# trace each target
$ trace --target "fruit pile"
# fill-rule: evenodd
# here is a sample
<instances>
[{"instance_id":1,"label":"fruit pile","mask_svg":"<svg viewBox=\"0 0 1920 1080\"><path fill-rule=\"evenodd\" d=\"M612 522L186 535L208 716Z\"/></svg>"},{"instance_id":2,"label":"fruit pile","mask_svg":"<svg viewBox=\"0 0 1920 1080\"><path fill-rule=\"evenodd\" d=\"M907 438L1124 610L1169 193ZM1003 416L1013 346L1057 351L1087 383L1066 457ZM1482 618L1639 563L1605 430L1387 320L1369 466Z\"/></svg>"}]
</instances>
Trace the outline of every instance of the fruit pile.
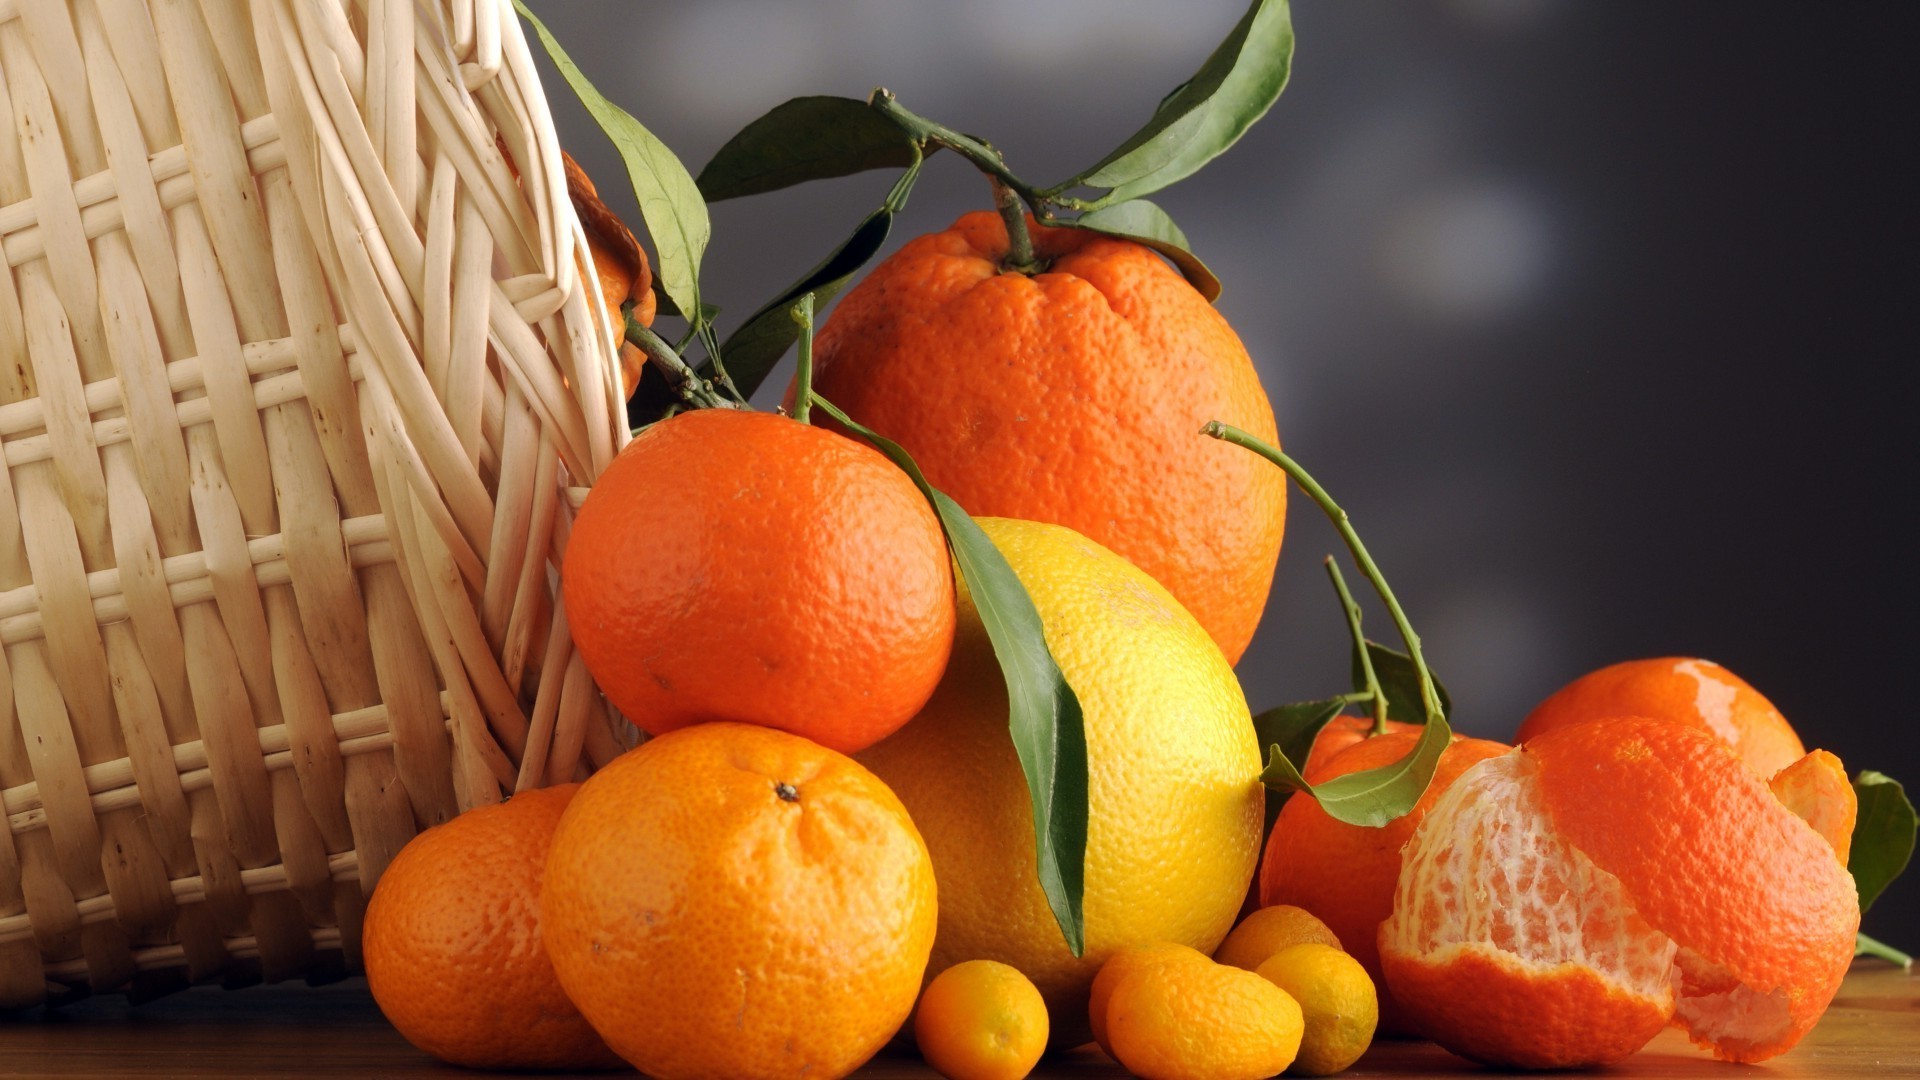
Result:
<instances>
[{"instance_id":1,"label":"fruit pile","mask_svg":"<svg viewBox=\"0 0 1920 1080\"><path fill-rule=\"evenodd\" d=\"M630 1065L653 1077L841 1077L896 1040L955 1080L1027 1076L1045 1054L1093 1042L1134 1075L1205 1080L1342 1073L1384 1032L1429 1038L1469 1059L1503 1067L1587 1067L1621 1060L1672 1024L1720 1058L1756 1062L1788 1050L1820 1019L1855 954L1860 911L1906 862L1915 820L1897 785L1814 749L1744 680L1697 658L1632 661L1585 675L1539 705L1509 744L1457 736L1417 635L1342 509L1277 444L1273 414L1245 348L1210 303L1219 286L1149 195L1226 149L1281 93L1293 46L1285 2L1258 0L1197 75L1166 98L1142 131L1093 167L1051 188L1024 183L988 145L909 112L892 96L795 99L747 127L694 179L631 117L599 96L530 13L550 56L629 158L660 264L656 295L638 243L595 246L607 307L624 315L634 439L597 482L564 542L563 614L592 678L645 738L598 774L471 812L414 839L381 879L366 914L363 948L371 991L398 1030L427 1053L470 1068L579 1069ZM1289 482L1327 513L1407 645L1404 652L1368 640L1340 569L1327 561L1352 643L1352 691L1252 714L1232 670L1264 607L1281 544ZM697 278L707 202L884 166L903 170L887 201L819 267L719 342ZM815 337L812 318L879 249L928 152L945 148L987 174L997 206L907 243L846 293ZM797 345L798 366L779 414L745 406L775 362ZM652 329L655 307L687 325L673 344ZM596 235L625 233L592 201Z\"/></svg>"}]
</instances>

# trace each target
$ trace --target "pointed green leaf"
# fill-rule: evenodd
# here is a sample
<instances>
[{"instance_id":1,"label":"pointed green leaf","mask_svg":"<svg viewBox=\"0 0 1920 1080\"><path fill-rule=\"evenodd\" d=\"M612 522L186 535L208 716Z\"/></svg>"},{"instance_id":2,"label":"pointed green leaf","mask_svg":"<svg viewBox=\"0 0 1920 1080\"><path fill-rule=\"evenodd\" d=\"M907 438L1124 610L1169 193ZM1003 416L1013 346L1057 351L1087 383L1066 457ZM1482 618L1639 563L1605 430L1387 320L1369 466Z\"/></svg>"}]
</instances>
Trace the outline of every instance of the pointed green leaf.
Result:
<instances>
[{"instance_id":1,"label":"pointed green leaf","mask_svg":"<svg viewBox=\"0 0 1920 1080\"><path fill-rule=\"evenodd\" d=\"M1260 744L1283 756L1294 768L1292 775L1297 777L1304 768L1319 733L1340 714L1346 703L1342 697L1282 705L1255 715L1252 721Z\"/></svg>"},{"instance_id":2,"label":"pointed green leaf","mask_svg":"<svg viewBox=\"0 0 1920 1080\"><path fill-rule=\"evenodd\" d=\"M1408 654L1368 639L1366 645L1376 676L1388 701L1388 717L1393 720L1415 724L1424 723L1426 718L1417 672ZM1452 703L1449 694L1437 674L1432 674L1435 689L1444 710L1451 715ZM1356 655L1352 661L1352 682L1356 691L1364 690L1365 686L1360 664Z\"/></svg>"},{"instance_id":3,"label":"pointed green leaf","mask_svg":"<svg viewBox=\"0 0 1920 1080\"><path fill-rule=\"evenodd\" d=\"M1914 850L1916 838L1916 812L1900 783L1879 772L1863 770L1855 778L1854 787L1858 801L1858 811L1852 838L1848 869L1855 878L1861 911L1865 911L1906 867Z\"/></svg>"},{"instance_id":4,"label":"pointed green leaf","mask_svg":"<svg viewBox=\"0 0 1920 1080\"><path fill-rule=\"evenodd\" d=\"M1185 177L1228 148L1271 107L1288 81L1294 40L1287 0L1257 0L1195 75L1164 98L1146 125L1096 166L1049 191L1061 191L1080 185L1114 189L1097 201L1099 205L1123 202L1156 191Z\"/></svg>"},{"instance_id":5,"label":"pointed green leaf","mask_svg":"<svg viewBox=\"0 0 1920 1080\"><path fill-rule=\"evenodd\" d=\"M1048 647L1039 615L1027 591L991 540L954 500L932 488L904 448L857 423L816 393L812 404L872 444L905 471L934 507L944 528L955 561L994 650L1007 685L1011 735L1028 783L1036 842L1039 882L1073 955L1084 953L1085 936L1082 906L1088 808L1087 754L1081 706Z\"/></svg>"},{"instance_id":6,"label":"pointed green leaf","mask_svg":"<svg viewBox=\"0 0 1920 1080\"><path fill-rule=\"evenodd\" d=\"M683 164L656 136L595 88L543 24L520 0L514 0L517 11L534 29L553 63L619 152L629 174L647 230L653 240L658 258L657 281L676 312L702 312L698 283L700 264L710 237L710 222L704 199Z\"/></svg>"},{"instance_id":7,"label":"pointed green leaf","mask_svg":"<svg viewBox=\"0 0 1920 1080\"><path fill-rule=\"evenodd\" d=\"M729 373L743 396L751 397L798 337L799 328L789 316L791 305L811 291L821 307L835 298L853 276L882 246L890 231L893 214L883 207L867 217L835 251L772 301L754 313L721 345ZM702 365L702 374L708 374L708 365Z\"/></svg>"},{"instance_id":8,"label":"pointed green leaf","mask_svg":"<svg viewBox=\"0 0 1920 1080\"><path fill-rule=\"evenodd\" d=\"M1221 282L1191 250L1185 235L1160 207L1144 199L1136 199L1089 212L1074 219L1050 222L1055 225L1084 229L1135 241L1153 249L1170 260L1186 279L1210 303L1216 301L1221 292Z\"/></svg>"},{"instance_id":9,"label":"pointed green leaf","mask_svg":"<svg viewBox=\"0 0 1920 1080\"><path fill-rule=\"evenodd\" d=\"M920 157L911 135L861 100L834 96L809 96L788 100L747 125L719 150L697 178L698 187L709 203L767 192L818 179L838 177L872 169L909 166Z\"/></svg>"}]
</instances>

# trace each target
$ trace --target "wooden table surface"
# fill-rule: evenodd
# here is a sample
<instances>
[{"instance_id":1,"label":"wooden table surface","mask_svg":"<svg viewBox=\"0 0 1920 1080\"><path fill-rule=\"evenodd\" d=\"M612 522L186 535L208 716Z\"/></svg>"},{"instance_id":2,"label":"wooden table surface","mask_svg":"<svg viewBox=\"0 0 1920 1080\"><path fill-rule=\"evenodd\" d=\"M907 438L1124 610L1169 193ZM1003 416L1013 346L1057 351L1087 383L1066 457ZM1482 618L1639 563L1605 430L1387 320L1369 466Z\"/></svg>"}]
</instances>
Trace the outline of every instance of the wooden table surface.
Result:
<instances>
[{"instance_id":1,"label":"wooden table surface","mask_svg":"<svg viewBox=\"0 0 1920 1080\"><path fill-rule=\"evenodd\" d=\"M203 988L134 1007L114 998L93 999L52 1012L35 1010L0 1020L0 1076L181 1077L358 1075L364 1077L477 1075L437 1063L404 1042L383 1020L361 981L320 988L271 987L232 992ZM1794 1050L1753 1071L1717 1064L1670 1029L1639 1054L1604 1074L1610 1077L1860 1077L1920 1076L1920 979L1879 961L1860 961L1820 1025ZM1425 1042L1381 1042L1345 1076L1520 1075L1487 1073ZM1097 1050L1090 1048L1044 1062L1036 1077L1119 1078L1126 1074ZM882 1056L858 1075L887 1080L936 1076L914 1057Z\"/></svg>"}]
</instances>

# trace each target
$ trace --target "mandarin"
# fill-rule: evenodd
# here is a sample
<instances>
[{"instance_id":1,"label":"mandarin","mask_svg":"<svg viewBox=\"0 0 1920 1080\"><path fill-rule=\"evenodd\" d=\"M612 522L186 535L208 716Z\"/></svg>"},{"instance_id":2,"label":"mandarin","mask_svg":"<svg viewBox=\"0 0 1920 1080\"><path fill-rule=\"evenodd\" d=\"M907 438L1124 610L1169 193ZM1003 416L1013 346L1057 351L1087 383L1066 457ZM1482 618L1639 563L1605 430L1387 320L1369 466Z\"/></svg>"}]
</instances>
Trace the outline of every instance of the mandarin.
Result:
<instances>
[{"instance_id":1,"label":"mandarin","mask_svg":"<svg viewBox=\"0 0 1920 1080\"><path fill-rule=\"evenodd\" d=\"M1720 1059L1761 1061L1792 1047L1823 1013L1851 962L1860 913L1852 880L1827 839L1774 797L1764 782L1722 743L1696 725L1631 716L1569 725L1473 767L1432 807L1408 845L1392 914L1380 931L1381 957L1394 997L1422 1030L1449 1049L1482 1062L1522 1068L1594 1066L1631 1055L1672 1019Z\"/></svg>"},{"instance_id":2,"label":"mandarin","mask_svg":"<svg viewBox=\"0 0 1920 1080\"><path fill-rule=\"evenodd\" d=\"M1681 722L1707 730L1727 744L1760 776L1767 779L1807 753L1797 733L1770 701L1737 675L1712 661L1693 658L1667 657L1620 662L1579 677L1540 703L1523 722L1514 740L1522 743L1552 730L1586 720L1624 716L1644 716Z\"/></svg>"},{"instance_id":3,"label":"mandarin","mask_svg":"<svg viewBox=\"0 0 1920 1080\"><path fill-rule=\"evenodd\" d=\"M580 784L518 793L502 804L477 808L417 835L402 848L382 876L364 914L362 948L369 987L382 1012L410 1043L442 1060L469 1068L569 1070L616 1067L621 1063L564 994L540 938L540 890L552 833Z\"/></svg>"},{"instance_id":4,"label":"mandarin","mask_svg":"<svg viewBox=\"0 0 1920 1080\"><path fill-rule=\"evenodd\" d=\"M1046 641L1082 705L1088 762L1088 822L1084 872L1085 953L1072 955L1036 878L1031 801L1009 730L1005 682L968 593L961 589L961 626L947 675L924 711L901 730L858 756L901 797L925 837L940 881L940 924L933 962L937 968L975 958L997 959L1025 972L1048 1001L1055 1047L1085 1043L1088 990L1101 963L1120 947L1170 941L1211 952L1231 928L1257 859L1265 806L1259 747L1240 685L1216 645L1164 587L1120 557L1067 528L1034 522L984 518L978 522L1027 589L1042 621Z\"/></svg>"},{"instance_id":5,"label":"mandarin","mask_svg":"<svg viewBox=\"0 0 1920 1080\"><path fill-rule=\"evenodd\" d=\"M1071 527L1134 563L1167 588L1209 633L1231 662L1237 662L1254 632L1272 582L1284 527L1286 478L1258 457L1199 433L1209 419L1228 422L1275 443L1274 414L1243 344L1216 310L1155 252L1136 243L1077 229L1031 227L1034 247L1046 269L1031 276L1001 269L1008 245L1004 222L995 213L963 215L948 231L916 237L842 297L818 335L813 388L862 423L902 443L932 483L974 514L1038 520Z\"/></svg>"},{"instance_id":6,"label":"mandarin","mask_svg":"<svg viewBox=\"0 0 1920 1080\"><path fill-rule=\"evenodd\" d=\"M643 430L603 473L576 518L563 565L564 598L578 651L608 699L643 729L655 735L706 720L732 720L781 728L845 753L867 746L905 723L925 704L945 669L955 622L953 578L939 521L910 478L875 450L837 434L770 413L704 408L675 416Z\"/></svg>"},{"instance_id":7,"label":"mandarin","mask_svg":"<svg viewBox=\"0 0 1920 1080\"><path fill-rule=\"evenodd\" d=\"M877 778L849 758L793 735L753 725L710 722L657 737L615 760L586 782L554 835L542 895L544 937L562 987L613 1049L642 1071L657 1078L843 1077L872 1056L906 1021L920 988L936 926L935 879L925 846L901 803Z\"/></svg>"},{"instance_id":8,"label":"mandarin","mask_svg":"<svg viewBox=\"0 0 1920 1080\"><path fill-rule=\"evenodd\" d=\"M1378 926L1392 910L1394 890L1400 874L1400 850L1428 809L1460 774L1477 762L1509 750L1503 743L1457 737L1443 753L1427 790L1408 814L1377 829L1351 825L1331 817L1310 797L1298 794L1288 799L1270 834L1260 872L1261 905L1292 904L1310 911L1331 929L1345 950L1358 960L1379 988L1380 1029L1394 1034L1405 1031L1386 986L1382 983L1376 940ZM1404 757L1419 739L1417 730L1376 736L1348 747L1305 778L1315 784L1346 774L1393 763Z\"/></svg>"}]
</instances>

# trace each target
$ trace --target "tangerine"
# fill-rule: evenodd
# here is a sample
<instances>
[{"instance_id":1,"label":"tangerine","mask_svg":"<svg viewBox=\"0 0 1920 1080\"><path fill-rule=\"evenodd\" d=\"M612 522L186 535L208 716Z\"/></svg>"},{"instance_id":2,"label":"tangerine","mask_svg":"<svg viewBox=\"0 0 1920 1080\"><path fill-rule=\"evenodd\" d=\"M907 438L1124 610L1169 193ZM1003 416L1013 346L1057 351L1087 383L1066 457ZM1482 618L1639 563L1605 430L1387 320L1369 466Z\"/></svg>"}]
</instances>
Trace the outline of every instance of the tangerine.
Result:
<instances>
[{"instance_id":1,"label":"tangerine","mask_svg":"<svg viewBox=\"0 0 1920 1080\"><path fill-rule=\"evenodd\" d=\"M920 988L936 928L935 879L925 846L901 803L877 778L849 758L793 735L750 724L710 723L671 732L622 755L587 781L555 832L541 896L545 940L562 987L613 1049L644 1073L657 1077L843 1077L872 1056L906 1021Z\"/></svg>"},{"instance_id":2,"label":"tangerine","mask_svg":"<svg viewBox=\"0 0 1920 1080\"><path fill-rule=\"evenodd\" d=\"M972 513L1044 521L1072 528L1133 562L1174 594L1234 663L1245 650L1265 605L1283 538L1286 476L1254 455L1200 434L1202 425L1216 418L1276 442L1274 415L1246 349L1220 314L1156 253L1139 244L1083 230L1030 226L1036 253L1047 269L1031 276L1001 270L1009 245L1000 216L983 211L962 216L949 230L914 238L842 297L818 335L813 387L856 419L906 446L931 482Z\"/></svg>"},{"instance_id":3,"label":"tangerine","mask_svg":"<svg viewBox=\"0 0 1920 1080\"><path fill-rule=\"evenodd\" d=\"M444 1061L471 1068L568 1070L616 1067L621 1063L564 994L540 937L540 891L550 840L579 784L518 793L504 803L477 808L417 835L402 848L382 876L364 914L362 948L369 987L382 1012L410 1043Z\"/></svg>"},{"instance_id":4,"label":"tangerine","mask_svg":"<svg viewBox=\"0 0 1920 1080\"><path fill-rule=\"evenodd\" d=\"M933 510L907 476L875 450L840 435L771 413L705 408L675 416L643 430L602 474L576 518L563 563L563 592L578 651L608 699L644 730L656 735L710 719L755 723L788 730L845 753L867 746L904 724L925 704L945 669L954 629L954 587L942 530Z\"/></svg>"},{"instance_id":5,"label":"tangerine","mask_svg":"<svg viewBox=\"0 0 1920 1080\"><path fill-rule=\"evenodd\" d=\"M1672 1019L1722 1059L1753 1063L1789 1049L1815 1024L1838 988L1852 958L1859 913L1853 882L1828 841L1776 799L1762 780L1722 743L1696 725L1629 716L1568 725L1470 769L1431 809L1408 845L1392 914L1380 931L1381 960L1394 997L1425 1032L1450 1050L1483 1062L1525 1068L1602 1065L1633 1053Z\"/></svg>"},{"instance_id":6,"label":"tangerine","mask_svg":"<svg viewBox=\"0 0 1920 1080\"><path fill-rule=\"evenodd\" d=\"M1392 910L1394 891L1401 872L1400 851L1426 812L1455 779L1478 761L1506 752L1508 746L1487 740L1457 737L1442 755L1426 793L1406 815L1377 829L1353 825L1335 820L1310 797L1295 794L1284 806L1269 838L1260 872L1262 905L1291 904L1311 912L1330 928L1346 951L1360 962L1379 989L1380 1029L1389 1032L1406 1032L1388 988L1383 984L1376 940L1378 926ZM1376 736L1347 747L1305 778L1312 783L1398 761L1410 751L1419 738L1417 730Z\"/></svg>"},{"instance_id":7,"label":"tangerine","mask_svg":"<svg viewBox=\"0 0 1920 1080\"><path fill-rule=\"evenodd\" d=\"M1807 753L1797 733L1771 702L1736 674L1711 661L1694 658L1667 657L1620 662L1579 677L1540 703L1523 722L1514 741L1523 742L1569 724L1606 717L1642 716L1679 721L1707 730L1727 744L1763 778L1770 777Z\"/></svg>"}]
</instances>

